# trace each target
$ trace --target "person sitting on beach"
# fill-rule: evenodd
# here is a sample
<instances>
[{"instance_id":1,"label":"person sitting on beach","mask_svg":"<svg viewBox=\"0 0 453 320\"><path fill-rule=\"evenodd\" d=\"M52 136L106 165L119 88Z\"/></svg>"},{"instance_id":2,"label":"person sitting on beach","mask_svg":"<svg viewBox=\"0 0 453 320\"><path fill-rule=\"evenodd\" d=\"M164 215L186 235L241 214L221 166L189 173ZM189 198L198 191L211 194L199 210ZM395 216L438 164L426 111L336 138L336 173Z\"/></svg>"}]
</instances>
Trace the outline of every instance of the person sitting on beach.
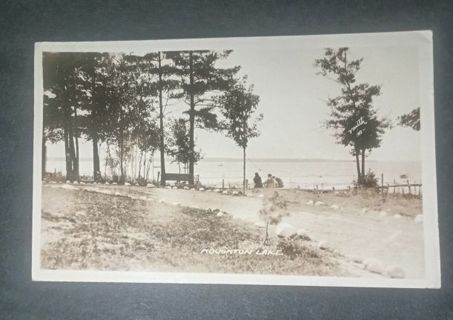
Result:
<instances>
[{"instance_id":1,"label":"person sitting on beach","mask_svg":"<svg viewBox=\"0 0 453 320\"><path fill-rule=\"evenodd\" d=\"M265 183L267 189L268 188L274 188L276 184L275 185L275 180L274 180L272 175L270 174L268 174L268 177Z\"/></svg>"},{"instance_id":2,"label":"person sitting on beach","mask_svg":"<svg viewBox=\"0 0 453 320\"><path fill-rule=\"evenodd\" d=\"M259 172L256 172L253 180L254 182L254 187L257 188L262 188L263 186L262 180L258 173Z\"/></svg>"},{"instance_id":3,"label":"person sitting on beach","mask_svg":"<svg viewBox=\"0 0 453 320\"><path fill-rule=\"evenodd\" d=\"M273 176L275 177L273 177L276 183L278 189L279 188L283 188L284 186L283 182L281 178L277 177Z\"/></svg>"}]
</instances>

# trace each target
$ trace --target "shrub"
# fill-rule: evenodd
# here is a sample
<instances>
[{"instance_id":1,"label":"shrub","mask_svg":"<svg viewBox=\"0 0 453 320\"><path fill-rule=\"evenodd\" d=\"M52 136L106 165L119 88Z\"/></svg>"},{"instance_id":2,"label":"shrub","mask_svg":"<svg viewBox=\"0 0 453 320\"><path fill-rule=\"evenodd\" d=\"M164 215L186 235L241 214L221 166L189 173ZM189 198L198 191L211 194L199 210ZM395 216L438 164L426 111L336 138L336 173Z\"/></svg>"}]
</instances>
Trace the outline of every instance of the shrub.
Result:
<instances>
[{"instance_id":1,"label":"shrub","mask_svg":"<svg viewBox=\"0 0 453 320\"><path fill-rule=\"evenodd\" d=\"M142 177L138 177L136 180L136 183L140 186L145 186L147 185L147 181L146 179Z\"/></svg>"},{"instance_id":2,"label":"shrub","mask_svg":"<svg viewBox=\"0 0 453 320\"><path fill-rule=\"evenodd\" d=\"M378 188L379 184L378 180L375 174L372 170L370 170L365 174L363 182L360 185L355 179L353 182L355 188L360 188L358 187L367 188Z\"/></svg>"}]
</instances>

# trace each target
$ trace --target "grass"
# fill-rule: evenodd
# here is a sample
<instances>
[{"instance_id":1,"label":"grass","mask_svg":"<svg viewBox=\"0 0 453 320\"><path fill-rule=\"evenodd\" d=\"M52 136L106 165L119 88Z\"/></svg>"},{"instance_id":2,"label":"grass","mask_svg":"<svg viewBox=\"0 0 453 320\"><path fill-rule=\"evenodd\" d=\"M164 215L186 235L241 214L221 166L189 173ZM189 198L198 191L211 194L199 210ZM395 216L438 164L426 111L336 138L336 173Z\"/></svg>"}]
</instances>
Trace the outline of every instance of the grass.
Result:
<instances>
[{"instance_id":1,"label":"grass","mask_svg":"<svg viewBox=\"0 0 453 320\"><path fill-rule=\"evenodd\" d=\"M379 194L371 190L358 192L333 192L317 193L293 189L291 190L281 190L277 191L289 202L289 209L294 209L298 210L304 208L311 212L321 212L332 211L326 206L337 205L342 208L339 212L363 214L363 209L367 209L367 214L374 212L386 211L388 215L398 214L402 216L414 217L422 213L422 199L418 197L389 193L385 199ZM309 200L325 202L325 206L321 206L317 207L305 204ZM264 192L271 192L270 190L263 189Z\"/></svg>"},{"instance_id":2,"label":"grass","mask_svg":"<svg viewBox=\"0 0 453 320\"><path fill-rule=\"evenodd\" d=\"M343 272L339 267L334 253L318 249L308 241L280 241L276 238L272 239L270 246L262 247L263 230L256 226L234 219L228 215L220 216L205 210L174 206L151 201L135 200L128 197L116 196L77 190L66 190L55 188L43 188L42 237L41 264L44 269L147 271L208 272L233 273L288 274L311 275L338 275ZM249 250L253 254L208 254L202 249ZM257 255L255 250L269 250L280 254Z\"/></svg>"}]
</instances>

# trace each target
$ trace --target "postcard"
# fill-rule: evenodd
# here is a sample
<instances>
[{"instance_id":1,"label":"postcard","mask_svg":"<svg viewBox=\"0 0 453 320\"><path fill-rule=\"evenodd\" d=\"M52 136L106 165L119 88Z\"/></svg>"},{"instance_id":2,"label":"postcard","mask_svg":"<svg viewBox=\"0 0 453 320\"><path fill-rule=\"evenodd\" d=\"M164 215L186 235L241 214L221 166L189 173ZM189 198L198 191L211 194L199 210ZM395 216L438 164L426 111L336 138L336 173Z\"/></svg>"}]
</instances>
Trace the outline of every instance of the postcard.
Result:
<instances>
[{"instance_id":1,"label":"postcard","mask_svg":"<svg viewBox=\"0 0 453 320\"><path fill-rule=\"evenodd\" d=\"M32 278L37 281L137 282L419 288L439 288L441 283L437 212L432 35L430 31L298 36L90 42L44 42L35 44L35 68Z\"/></svg>"}]
</instances>

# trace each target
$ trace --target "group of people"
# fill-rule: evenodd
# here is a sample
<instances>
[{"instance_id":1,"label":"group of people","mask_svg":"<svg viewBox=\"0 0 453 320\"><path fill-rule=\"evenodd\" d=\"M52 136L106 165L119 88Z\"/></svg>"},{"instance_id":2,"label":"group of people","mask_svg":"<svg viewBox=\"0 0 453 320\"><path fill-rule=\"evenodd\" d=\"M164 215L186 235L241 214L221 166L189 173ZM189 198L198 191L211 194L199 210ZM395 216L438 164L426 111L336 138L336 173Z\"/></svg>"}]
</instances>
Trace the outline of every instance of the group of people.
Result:
<instances>
[{"instance_id":1,"label":"group of people","mask_svg":"<svg viewBox=\"0 0 453 320\"><path fill-rule=\"evenodd\" d=\"M262 187L270 188L280 188L284 187L284 185L282 179L271 174L268 174L267 179L264 183L263 183L262 179L258 173L259 172L256 172L253 180L254 182L254 188L264 188Z\"/></svg>"}]
</instances>

